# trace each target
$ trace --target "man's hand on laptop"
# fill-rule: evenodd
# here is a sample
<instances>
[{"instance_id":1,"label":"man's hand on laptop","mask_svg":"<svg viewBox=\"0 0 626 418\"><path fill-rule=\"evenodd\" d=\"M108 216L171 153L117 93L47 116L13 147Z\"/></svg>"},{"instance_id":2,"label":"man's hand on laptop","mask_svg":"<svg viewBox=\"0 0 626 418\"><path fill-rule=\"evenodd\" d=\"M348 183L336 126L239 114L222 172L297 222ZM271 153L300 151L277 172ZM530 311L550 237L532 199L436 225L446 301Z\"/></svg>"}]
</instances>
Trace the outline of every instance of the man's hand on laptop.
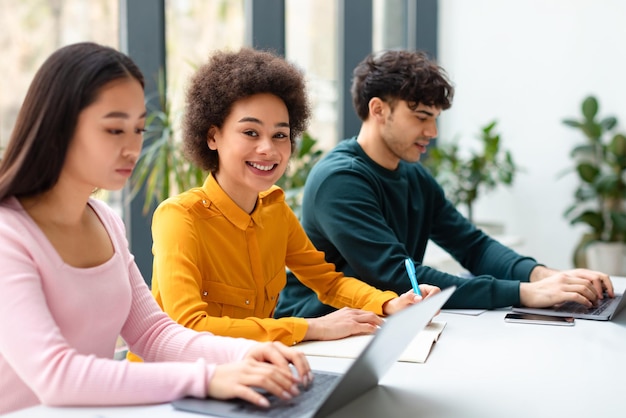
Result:
<instances>
[{"instance_id":1,"label":"man's hand on laptop","mask_svg":"<svg viewBox=\"0 0 626 418\"><path fill-rule=\"evenodd\" d=\"M270 403L266 397L253 388L262 389L284 400L289 400L300 394L298 385L308 386L313 377L308 361L303 353L277 342L267 342L253 346L242 361L217 365L212 377L208 384L208 396L220 399L240 398L261 407L269 407ZM297 375L291 371L290 363L297 369Z\"/></svg>"},{"instance_id":2,"label":"man's hand on laptop","mask_svg":"<svg viewBox=\"0 0 626 418\"><path fill-rule=\"evenodd\" d=\"M553 270L539 265L531 272L530 283L520 283L520 301L523 306L532 307L549 307L570 301L576 302L588 307L593 306L598 300L603 298L604 291L610 297L614 297L613 285L608 275L585 269L577 269L562 271Z\"/></svg>"}]
</instances>

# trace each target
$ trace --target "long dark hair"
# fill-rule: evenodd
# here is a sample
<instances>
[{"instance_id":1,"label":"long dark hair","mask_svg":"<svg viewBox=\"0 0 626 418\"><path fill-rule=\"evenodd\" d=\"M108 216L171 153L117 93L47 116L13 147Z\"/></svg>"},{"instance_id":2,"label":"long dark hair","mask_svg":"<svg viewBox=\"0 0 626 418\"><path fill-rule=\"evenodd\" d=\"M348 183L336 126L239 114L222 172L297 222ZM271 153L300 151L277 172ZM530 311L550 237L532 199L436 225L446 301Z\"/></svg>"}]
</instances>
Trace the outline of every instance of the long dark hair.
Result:
<instances>
[{"instance_id":1,"label":"long dark hair","mask_svg":"<svg viewBox=\"0 0 626 418\"><path fill-rule=\"evenodd\" d=\"M35 196L52 188L57 182L64 163L69 144L74 134L80 112L96 100L100 89L111 81L123 78L134 78L144 86L144 78L136 64L126 55L112 48L88 42L69 45L59 49L50 56L38 70L29 88L19 113L7 147L0 163L0 202L10 196L23 197Z\"/></svg>"}]
</instances>

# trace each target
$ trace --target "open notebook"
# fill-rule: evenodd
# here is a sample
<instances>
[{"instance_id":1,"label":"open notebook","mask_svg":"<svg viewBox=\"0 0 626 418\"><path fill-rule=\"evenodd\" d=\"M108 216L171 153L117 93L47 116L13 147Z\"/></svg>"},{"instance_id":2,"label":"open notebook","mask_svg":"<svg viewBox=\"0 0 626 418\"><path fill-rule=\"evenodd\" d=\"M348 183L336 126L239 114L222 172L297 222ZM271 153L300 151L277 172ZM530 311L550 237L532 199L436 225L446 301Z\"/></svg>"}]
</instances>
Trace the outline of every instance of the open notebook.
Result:
<instances>
[{"instance_id":1,"label":"open notebook","mask_svg":"<svg viewBox=\"0 0 626 418\"><path fill-rule=\"evenodd\" d=\"M297 344L295 348L311 356L334 357L357 358L374 336L372 335L359 335L332 341L308 341ZM398 361L420 363L425 363L433 345L438 340L447 322L433 320L421 331L413 339L398 359Z\"/></svg>"}]
</instances>

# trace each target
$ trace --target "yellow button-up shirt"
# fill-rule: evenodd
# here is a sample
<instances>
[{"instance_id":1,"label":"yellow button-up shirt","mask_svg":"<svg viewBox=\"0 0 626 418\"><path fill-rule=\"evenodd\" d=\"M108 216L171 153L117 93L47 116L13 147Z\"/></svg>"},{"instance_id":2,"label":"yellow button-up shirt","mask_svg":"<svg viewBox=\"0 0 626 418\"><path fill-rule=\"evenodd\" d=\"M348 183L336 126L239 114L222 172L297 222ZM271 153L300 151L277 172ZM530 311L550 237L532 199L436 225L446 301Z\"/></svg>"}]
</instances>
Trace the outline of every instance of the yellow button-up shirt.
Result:
<instances>
[{"instance_id":1,"label":"yellow button-up shirt","mask_svg":"<svg viewBox=\"0 0 626 418\"><path fill-rule=\"evenodd\" d=\"M316 250L306 235L297 218L285 201L283 191L276 186L260 194L254 211L250 215L235 204L210 174L202 188L195 188L164 201L154 213L152 225L154 261L152 283L153 295L164 311L180 324L198 331L209 331L215 334L266 341L279 341L291 345L301 341L307 331L307 322L301 318L272 318L279 294L286 283L286 266L307 286L315 291L322 302L337 308L345 307L362 308L382 315L382 304L397 296L394 292L378 290L354 278L349 278L335 271L334 265L326 262L323 253Z\"/></svg>"}]
</instances>

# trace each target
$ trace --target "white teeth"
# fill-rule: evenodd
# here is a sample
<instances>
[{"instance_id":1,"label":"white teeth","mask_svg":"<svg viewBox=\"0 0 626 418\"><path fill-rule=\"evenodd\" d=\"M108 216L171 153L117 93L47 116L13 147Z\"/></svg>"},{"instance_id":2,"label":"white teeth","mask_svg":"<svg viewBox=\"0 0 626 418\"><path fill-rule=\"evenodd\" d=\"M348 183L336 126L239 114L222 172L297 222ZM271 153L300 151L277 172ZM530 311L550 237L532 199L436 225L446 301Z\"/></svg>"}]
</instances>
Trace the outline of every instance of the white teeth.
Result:
<instances>
[{"instance_id":1,"label":"white teeth","mask_svg":"<svg viewBox=\"0 0 626 418\"><path fill-rule=\"evenodd\" d=\"M274 164L268 166L264 166L256 163L252 163L252 162L248 164L255 168L262 171L267 171L271 170L274 166Z\"/></svg>"}]
</instances>

